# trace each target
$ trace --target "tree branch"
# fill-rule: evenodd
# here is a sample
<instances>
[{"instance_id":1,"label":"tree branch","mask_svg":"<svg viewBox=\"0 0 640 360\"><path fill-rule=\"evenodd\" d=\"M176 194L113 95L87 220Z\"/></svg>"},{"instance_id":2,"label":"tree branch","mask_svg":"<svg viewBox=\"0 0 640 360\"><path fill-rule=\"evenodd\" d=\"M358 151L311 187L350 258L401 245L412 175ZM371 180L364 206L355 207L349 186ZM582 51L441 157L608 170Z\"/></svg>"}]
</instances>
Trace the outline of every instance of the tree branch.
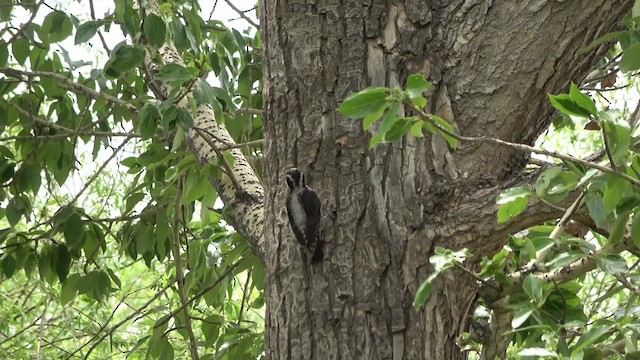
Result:
<instances>
[{"instance_id":1,"label":"tree branch","mask_svg":"<svg viewBox=\"0 0 640 360\"><path fill-rule=\"evenodd\" d=\"M0 68L0 73L22 80L22 75L30 78L35 77L49 77L61 81L68 89L77 91L92 98L101 98L109 102L123 107L132 112L136 113L138 110L135 106L125 101L104 93L96 91L84 85L80 84L61 74L52 72L40 71L24 71L6 68Z\"/></svg>"},{"instance_id":2,"label":"tree branch","mask_svg":"<svg viewBox=\"0 0 640 360\"><path fill-rule=\"evenodd\" d=\"M407 100L404 104L417 113L420 119L428 122L443 133L460 141L466 142L492 144L510 148L511 149L523 152L540 154L583 165L586 167L596 169L605 173L608 173L626 180L636 186L640 186L640 181L626 174L596 163L585 160L553 151L549 151L522 144L514 143L494 138L486 137L470 137L459 135L444 128L434 121L431 114L426 113Z\"/></svg>"},{"instance_id":3,"label":"tree branch","mask_svg":"<svg viewBox=\"0 0 640 360\"><path fill-rule=\"evenodd\" d=\"M233 203L226 213L230 223L236 230L246 238L260 258L264 257L264 240L263 236L264 208L264 190L256 173L240 150L233 147L237 144L222 124L217 123L213 110L208 104L199 104L194 119L194 129L187 135L187 142L191 151L202 165L209 163L217 154L214 148L223 149L218 144L227 145L229 153L233 158L233 164L230 168L232 176L211 180L220 197L225 204ZM159 65L172 63L184 66L184 62L180 55L171 41L167 41L158 51L162 60L162 64L153 63L150 57L145 58L145 67L151 69L159 68ZM159 83L160 96L168 97L170 90L168 86L154 79L156 72L149 71L150 81ZM157 0L150 0L146 8L148 13L160 14ZM177 105L187 107L194 94L190 91ZM196 129L204 130L208 134L213 134L212 139L206 140ZM231 178L236 178L235 184Z\"/></svg>"}]
</instances>

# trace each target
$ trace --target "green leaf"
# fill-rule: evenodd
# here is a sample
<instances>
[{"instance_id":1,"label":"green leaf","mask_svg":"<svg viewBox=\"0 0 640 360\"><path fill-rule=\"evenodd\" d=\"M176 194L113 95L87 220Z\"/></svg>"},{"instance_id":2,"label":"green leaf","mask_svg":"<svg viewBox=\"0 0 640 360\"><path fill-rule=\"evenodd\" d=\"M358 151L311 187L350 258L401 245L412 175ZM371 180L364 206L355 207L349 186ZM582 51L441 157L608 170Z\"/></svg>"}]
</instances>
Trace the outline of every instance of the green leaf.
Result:
<instances>
[{"instance_id":1,"label":"green leaf","mask_svg":"<svg viewBox=\"0 0 640 360\"><path fill-rule=\"evenodd\" d=\"M445 130L450 133L455 134L456 132L452 125L445 120L438 116L434 115L430 115L431 119L434 119L435 123ZM458 140L439 129L438 128L438 133L443 136L451 148L455 150L458 144Z\"/></svg>"},{"instance_id":2,"label":"green leaf","mask_svg":"<svg viewBox=\"0 0 640 360\"><path fill-rule=\"evenodd\" d=\"M424 79L422 75L418 74L414 74L409 76L407 80L406 91L410 99L415 106L421 109L426 106L426 100L423 95L424 92L428 90L431 85L431 83Z\"/></svg>"},{"instance_id":3,"label":"green leaf","mask_svg":"<svg viewBox=\"0 0 640 360\"><path fill-rule=\"evenodd\" d=\"M430 295L432 289L431 284L431 280L427 278L421 285L416 293L413 303L413 306L416 311L421 307L428 298Z\"/></svg>"},{"instance_id":4,"label":"green leaf","mask_svg":"<svg viewBox=\"0 0 640 360\"><path fill-rule=\"evenodd\" d=\"M139 124L138 129L143 139L148 139L152 137L155 133L158 125L161 121L162 117L158 108L155 104L147 103L141 110L139 114Z\"/></svg>"},{"instance_id":5,"label":"green leaf","mask_svg":"<svg viewBox=\"0 0 640 360\"><path fill-rule=\"evenodd\" d=\"M193 118L191 114L187 109L181 108L177 108L176 111L176 118L177 124L181 126L183 129L187 130L193 127L194 123Z\"/></svg>"},{"instance_id":6,"label":"green leaf","mask_svg":"<svg viewBox=\"0 0 640 360\"><path fill-rule=\"evenodd\" d=\"M212 188L212 186L207 177L202 176L198 176L194 172L187 177L185 183L184 190L182 196L182 203L186 204L201 198L203 196Z\"/></svg>"},{"instance_id":7,"label":"green leaf","mask_svg":"<svg viewBox=\"0 0 640 360\"><path fill-rule=\"evenodd\" d=\"M533 347L531 348L526 348L519 351L518 354L520 356L542 357L551 357L558 358L558 354L556 352L543 348Z\"/></svg>"},{"instance_id":8,"label":"green leaf","mask_svg":"<svg viewBox=\"0 0 640 360\"><path fill-rule=\"evenodd\" d=\"M589 216L595 221L596 225L600 228L604 228L607 218L607 213L604 207L602 197L599 193L592 191L588 191L585 200L589 212Z\"/></svg>"},{"instance_id":9,"label":"green leaf","mask_svg":"<svg viewBox=\"0 0 640 360\"><path fill-rule=\"evenodd\" d=\"M638 248L640 248L640 212L636 212L634 215L631 230L631 235L634 245Z\"/></svg>"},{"instance_id":10,"label":"green leaf","mask_svg":"<svg viewBox=\"0 0 640 360\"><path fill-rule=\"evenodd\" d=\"M157 15L152 13L148 13L144 20L143 25L143 30L145 37L149 42L157 48L160 48L164 44L166 35L166 25L163 19Z\"/></svg>"},{"instance_id":11,"label":"green leaf","mask_svg":"<svg viewBox=\"0 0 640 360\"><path fill-rule=\"evenodd\" d=\"M572 355L576 355L576 354L597 342L600 338L606 334L615 326L611 323L603 321L599 321L591 325L589 330L581 336L572 350Z\"/></svg>"},{"instance_id":12,"label":"green leaf","mask_svg":"<svg viewBox=\"0 0 640 360\"><path fill-rule=\"evenodd\" d=\"M385 138L385 134L393 127L396 122L400 120L397 116L397 112L400 104L394 103L387 111L383 119L379 130L379 134L381 134L383 138Z\"/></svg>"},{"instance_id":13,"label":"green leaf","mask_svg":"<svg viewBox=\"0 0 640 360\"><path fill-rule=\"evenodd\" d=\"M534 303L538 304L542 301L543 295L542 289L543 281L536 277L530 274L525 277L523 284L523 289L530 299L534 301Z\"/></svg>"},{"instance_id":14,"label":"green leaf","mask_svg":"<svg viewBox=\"0 0 640 360\"><path fill-rule=\"evenodd\" d=\"M105 65L104 74L114 78L120 76L120 74L127 73L143 63L145 54L144 50L140 48L127 45L119 45L111 54L110 58Z\"/></svg>"},{"instance_id":15,"label":"green leaf","mask_svg":"<svg viewBox=\"0 0 640 360\"><path fill-rule=\"evenodd\" d=\"M570 97L578 106L587 111L592 115L597 116L598 112L592 99L588 96L582 93L576 85L572 81L570 88Z\"/></svg>"},{"instance_id":16,"label":"green leaf","mask_svg":"<svg viewBox=\"0 0 640 360\"><path fill-rule=\"evenodd\" d=\"M370 140L369 148L371 149L378 145L381 141L382 143L383 138L381 134L377 134L373 136L372 136Z\"/></svg>"},{"instance_id":17,"label":"green leaf","mask_svg":"<svg viewBox=\"0 0 640 360\"><path fill-rule=\"evenodd\" d=\"M603 271L609 274L626 274L629 270L625 259L619 255L614 254L610 254L601 257L597 259L597 266Z\"/></svg>"},{"instance_id":18,"label":"green leaf","mask_svg":"<svg viewBox=\"0 0 640 360\"><path fill-rule=\"evenodd\" d=\"M209 348L213 346L214 342L218 339L220 327L225 322L217 315L209 315L202 323L202 332L205 338L205 347Z\"/></svg>"},{"instance_id":19,"label":"green leaf","mask_svg":"<svg viewBox=\"0 0 640 360\"><path fill-rule=\"evenodd\" d=\"M64 13L57 11L51 11L45 18L39 33L42 40L46 43L54 43L62 41L72 34L73 26L70 18Z\"/></svg>"},{"instance_id":20,"label":"green leaf","mask_svg":"<svg viewBox=\"0 0 640 360\"><path fill-rule=\"evenodd\" d=\"M195 100L197 104L207 104L211 105L215 107L215 103L216 104L221 107L221 104L219 104L212 86L208 82L200 78L196 80L193 95Z\"/></svg>"},{"instance_id":21,"label":"green leaf","mask_svg":"<svg viewBox=\"0 0 640 360\"><path fill-rule=\"evenodd\" d=\"M366 89L351 95L341 104L338 110L342 115L348 118L363 118L372 113L375 113L382 108L387 106L387 97L389 92L389 88L379 87L375 87Z\"/></svg>"},{"instance_id":22,"label":"green leaf","mask_svg":"<svg viewBox=\"0 0 640 360\"><path fill-rule=\"evenodd\" d=\"M527 321L530 316L532 315L534 310L526 307L525 308L521 308L515 312L511 321L511 325L513 329L516 329L520 327L523 323Z\"/></svg>"},{"instance_id":23,"label":"green leaf","mask_svg":"<svg viewBox=\"0 0 640 360\"><path fill-rule=\"evenodd\" d=\"M536 182L536 194L551 202L558 202L565 198L571 190L575 189L580 176L573 172L566 172L556 166L555 168L550 168L544 171L538 178Z\"/></svg>"},{"instance_id":24,"label":"green leaf","mask_svg":"<svg viewBox=\"0 0 640 360\"><path fill-rule=\"evenodd\" d=\"M513 187L515 188L510 188L503 191L498 195L496 202L499 206L500 205L506 204L520 198L526 198L535 194L527 187Z\"/></svg>"},{"instance_id":25,"label":"green leaf","mask_svg":"<svg viewBox=\"0 0 640 360\"><path fill-rule=\"evenodd\" d=\"M383 137L385 142L393 142L398 140L404 136L410 129L411 125L411 121L406 118L397 118L390 130L384 133Z\"/></svg>"},{"instance_id":26,"label":"green leaf","mask_svg":"<svg viewBox=\"0 0 640 360\"><path fill-rule=\"evenodd\" d=\"M497 213L497 217L498 223L502 223L507 221L511 218L519 215L526 207L528 203L528 197L519 197L511 201L500 206Z\"/></svg>"},{"instance_id":27,"label":"green leaf","mask_svg":"<svg viewBox=\"0 0 640 360\"><path fill-rule=\"evenodd\" d=\"M613 211L617 207L621 200L624 196L632 191L632 186L629 182L624 179L611 175L607 175L607 179L603 196L603 205L605 209L609 212Z\"/></svg>"},{"instance_id":28,"label":"green leaf","mask_svg":"<svg viewBox=\"0 0 640 360\"><path fill-rule=\"evenodd\" d=\"M169 82L182 82L186 81L191 80L194 76L190 70L185 67L178 64L169 63L163 66L160 71L157 77L158 80Z\"/></svg>"},{"instance_id":29,"label":"green leaf","mask_svg":"<svg viewBox=\"0 0 640 360\"><path fill-rule=\"evenodd\" d=\"M55 270L61 283L63 283L67 276L71 265L71 257L65 244L59 244L55 249Z\"/></svg>"},{"instance_id":30,"label":"green leaf","mask_svg":"<svg viewBox=\"0 0 640 360\"><path fill-rule=\"evenodd\" d=\"M629 218L629 214L624 214L618 216L612 227L609 237L609 243L608 241L609 246L615 245L620 242L623 238L626 232L626 225Z\"/></svg>"},{"instance_id":31,"label":"green leaf","mask_svg":"<svg viewBox=\"0 0 640 360\"><path fill-rule=\"evenodd\" d=\"M6 279L11 278L15 272L16 270L16 261L12 254L6 254L0 263L1 268L4 275Z\"/></svg>"},{"instance_id":32,"label":"green leaf","mask_svg":"<svg viewBox=\"0 0 640 360\"><path fill-rule=\"evenodd\" d=\"M30 42L26 39L23 38L15 40L11 45L12 47L12 53L17 62L21 65L24 65L26 60L31 52L30 47Z\"/></svg>"},{"instance_id":33,"label":"green leaf","mask_svg":"<svg viewBox=\"0 0 640 360\"><path fill-rule=\"evenodd\" d=\"M8 48L8 44L3 42L4 43L0 43L0 67L6 67L8 59L9 53ZM5 119L6 122L6 116L3 116Z\"/></svg>"},{"instance_id":34,"label":"green leaf","mask_svg":"<svg viewBox=\"0 0 640 360\"><path fill-rule=\"evenodd\" d=\"M424 137L422 130L424 121L420 121L422 120L416 122L411 126L411 130L410 131L413 137L414 136L416 138L420 138Z\"/></svg>"},{"instance_id":35,"label":"green leaf","mask_svg":"<svg viewBox=\"0 0 640 360\"><path fill-rule=\"evenodd\" d=\"M383 114L387 108L386 104L385 106L381 107L375 112L373 112L366 116L363 121L363 128L364 130L368 130L374 122L375 122L380 119L380 118Z\"/></svg>"},{"instance_id":36,"label":"green leaf","mask_svg":"<svg viewBox=\"0 0 640 360\"><path fill-rule=\"evenodd\" d=\"M74 273L66 278L62 285L61 289L60 298L60 302L65 305L72 301L75 297L78 291L77 285L81 277L79 273Z\"/></svg>"},{"instance_id":37,"label":"green leaf","mask_svg":"<svg viewBox=\"0 0 640 360\"><path fill-rule=\"evenodd\" d=\"M625 73L639 69L640 69L640 41L623 50L623 55L621 61L620 59L619 67L622 72Z\"/></svg>"},{"instance_id":38,"label":"green leaf","mask_svg":"<svg viewBox=\"0 0 640 360\"><path fill-rule=\"evenodd\" d=\"M131 38L137 38L139 33L141 29L140 23L141 21L138 9L134 9L131 4L132 3L124 0L121 6L116 5L116 15L124 22L124 26L123 33L131 35ZM122 14L121 19L117 14Z\"/></svg>"},{"instance_id":39,"label":"green leaf","mask_svg":"<svg viewBox=\"0 0 640 360\"><path fill-rule=\"evenodd\" d=\"M610 149L611 155L615 164L621 164L625 158L631 142L631 137L628 123L624 122L605 121L602 128L605 130Z\"/></svg>"},{"instance_id":40,"label":"green leaf","mask_svg":"<svg viewBox=\"0 0 640 360\"><path fill-rule=\"evenodd\" d=\"M583 108L574 101L570 95L566 94L554 95L548 94L551 103L556 109L565 114L573 116L585 118L590 118L590 111Z\"/></svg>"},{"instance_id":41,"label":"green leaf","mask_svg":"<svg viewBox=\"0 0 640 360\"><path fill-rule=\"evenodd\" d=\"M584 48L583 47L580 51L581 53L585 53L594 48L600 45L618 38L623 32L621 31L615 31L613 32L607 33L591 42L589 45Z\"/></svg>"},{"instance_id":42,"label":"green leaf","mask_svg":"<svg viewBox=\"0 0 640 360\"><path fill-rule=\"evenodd\" d=\"M131 194L128 198L127 196L125 213L129 213L138 203L144 199L145 194L140 192L139 192Z\"/></svg>"},{"instance_id":43,"label":"green leaf","mask_svg":"<svg viewBox=\"0 0 640 360\"><path fill-rule=\"evenodd\" d=\"M64 234L65 242L70 249L76 249L82 246L83 241L85 236L85 231L84 227L83 222L78 214L74 212L64 223Z\"/></svg>"},{"instance_id":44,"label":"green leaf","mask_svg":"<svg viewBox=\"0 0 640 360\"><path fill-rule=\"evenodd\" d=\"M95 21L87 21L78 27L75 37L75 44L77 45L85 42L89 40L94 36L101 25L101 22Z\"/></svg>"}]
</instances>

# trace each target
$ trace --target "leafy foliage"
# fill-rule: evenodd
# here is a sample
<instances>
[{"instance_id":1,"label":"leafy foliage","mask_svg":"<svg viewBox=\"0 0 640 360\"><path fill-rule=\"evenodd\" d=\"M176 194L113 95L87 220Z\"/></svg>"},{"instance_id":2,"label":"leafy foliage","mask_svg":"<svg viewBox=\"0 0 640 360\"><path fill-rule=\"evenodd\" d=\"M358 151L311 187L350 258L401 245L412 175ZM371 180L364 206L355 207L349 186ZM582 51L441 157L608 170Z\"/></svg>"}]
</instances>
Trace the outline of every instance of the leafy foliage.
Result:
<instances>
[{"instance_id":1,"label":"leafy foliage","mask_svg":"<svg viewBox=\"0 0 640 360\"><path fill-rule=\"evenodd\" d=\"M45 358L102 358L117 354L129 358L186 358L192 344L203 359L254 359L263 356L264 270L244 239L224 222L224 208L208 180L221 175L219 164L200 166L184 145L185 132L194 126L193 108L178 105L195 86L193 104L208 103L238 143L262 139L261 118L258 111L245 111L262 107L261 64L254 52L261 42L253 29L241 33L217 20L204 20L198 1L163 2L158 12L138 8L129 0L116 0L115 7L100 19L73 5L54 11L42 2L4 3L0 10L3 35L0 45L0 303L3 321L0 325L0 353L9 358L29 358L46 353ZM158 80L174 89L168 98L156 97L144 61L149 56L159 66ZM174 42L186 63L162 65L157 49L168 41ZM242 147L247 154L260 154L260 145ZM220 78L220 84L208 84L208 73ZM183 290L187 303L180 300ZM179 278L184 287L175 286Z\"/></svg>"}]
</instances>

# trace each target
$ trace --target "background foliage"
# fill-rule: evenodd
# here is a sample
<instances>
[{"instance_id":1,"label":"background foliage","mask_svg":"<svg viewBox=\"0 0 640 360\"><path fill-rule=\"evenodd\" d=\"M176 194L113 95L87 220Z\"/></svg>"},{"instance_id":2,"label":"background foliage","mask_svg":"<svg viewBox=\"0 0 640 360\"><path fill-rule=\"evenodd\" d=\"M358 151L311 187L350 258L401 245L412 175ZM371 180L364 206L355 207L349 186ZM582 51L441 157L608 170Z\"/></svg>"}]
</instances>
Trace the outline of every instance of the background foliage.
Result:
<instances>
[{"instance_id":1,"label":"background foliage","mask_svg":"<svg viewBox=\"0 0 640 360\"><path fill-rule=\"evenodd\" d=\"M259 174L262 168L262 144L260 36L253 25L232 29L197 1L162 1L159 16L128 0L117 0L99 12L94 1L0 0L0 319L0 354L7 358L180 358L251 359L263 357L264 270L244 239L224 222L225 210L209 180L225 176L225 163L233 160L223 152L217 162L201 167L185 145L186 132L193 127L194 104L209 104ZM640 68L639 5L620 31L593 41L593 47L612 41L616 44L580 84L572 84L565 94L549 95L558 112L552 131L541 138L537 148L493 139L465 137L444 120L424 111L427 100L422 95L431 85L419 76L409 76L404 89L368 88L344 101L339 111L347 118L363 119L363 129L372 131L370 146L382 146L406 136L443 136L453 150L465 142L486 142L535 154L529 170L539 176L535 188L519 187L505 191L497 200L497 222L517 221L530 202L541 201L566 210L566 217L510 236L508 243L498 254L471 254L463 249L438 249L430 260L435 271L416 294L416 309L429 297L430 284L442 272L455 266L466 270L488 289L482 296L474 318L479 325L487 322L492 311L505 310L510 314L508 334L513 335L509 358L536 357L591 359L613 356L637 357L640 322L638 315L638 247L640 243L640 160L637 147L638 101L637 73ZM146 56L160 64L157 48L172 41L186 65L167 64L156 70L144 66ZM488 339L469 332L460 338L461 347L475 354ZM173 89L169 96L161 96L158 83L150 80L152 75ZM475 255L483 258L480 268L466 268L465 261ZM175 106L193 90L188 107ZM409 117L397 117L399 107L411 110Z\"/></svg>"},{"instance_id":2,"label":"background foliage","mask_svg":"<svg viewBox=\"0 0 640 360\"><path fill-rule=\"evenodd\" d=\"M262 101L258 35L245 24L241 30L229 28L217 18L221 11L214 9L208 19L197 1L163 2L159 17L129 1L119 0L107 5L84 1L0 1L1 39L0 48L0 170L1 175L0 244L1 283L0 288L0 352L3 358L186 358L192 342L201 358L232 359L259 358L263 351L264 270L244 239L223 222L224 209L208 179L222 174L219 166L200 167L184 145L185 131L193 125L192 112L174 104L195 86L195 101L209 103L238 143L249 143L241 148L259 167L260 143L250 141L262 139L260 109ZM158 76L176 89L168 99L156 97L143 62L145 56L157 57L156 49L171 39L187 64L160 67Z\"/></svg>"}]
</instances>

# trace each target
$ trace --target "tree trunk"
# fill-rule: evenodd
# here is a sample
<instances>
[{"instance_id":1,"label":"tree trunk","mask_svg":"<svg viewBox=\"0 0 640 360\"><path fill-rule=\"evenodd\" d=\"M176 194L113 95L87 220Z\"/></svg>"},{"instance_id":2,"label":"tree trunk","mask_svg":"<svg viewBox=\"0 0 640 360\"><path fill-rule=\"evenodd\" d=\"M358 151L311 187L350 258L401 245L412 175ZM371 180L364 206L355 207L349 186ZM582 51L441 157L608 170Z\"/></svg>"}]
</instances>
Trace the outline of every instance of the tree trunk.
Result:
<instances>
[{"instance_id":1,"label":"tree trunk","mask_svg":"<svg viewBox=\"0 0 640 360\"><path fill-rule=\"evenodd\" d=\"M477 285L471 276L451 270L436 280L430 299L418 312L410 306L417 289L430 272L429 258L436 245L456 249L468 247L478 260L503 246L508 234L557 215L554 211L530 209L520 220L498 225L495 219L495 197L500 190L530 179L521 174L528 156L488 145L463 144L453 152L440 137L410 138L369 150L370 134L362 130L361 122L343 120L335 110L345 97L368 86L403 86L407 76L418 71L435 84L429 92L428 110L455 125L463 135L486 135L515 142L532 143L550 122L552 111L545 94L565 91L570 81L579 82L595 61L598 51L582 54L579 50L614 27L634 2L589 0L561 2L423 1L413 0L388 2L375 0L366 3L333 1L261 1L260 6L264 58L265 130L265 265L267 272L266 352L271 359L465 359L455 340L467 329L477 296ZM287 189L283 174L293 165L300 168L323 202L325 260L316 266L305 261L288 223L285 207Z\"/></svg>"}]
</instances>

